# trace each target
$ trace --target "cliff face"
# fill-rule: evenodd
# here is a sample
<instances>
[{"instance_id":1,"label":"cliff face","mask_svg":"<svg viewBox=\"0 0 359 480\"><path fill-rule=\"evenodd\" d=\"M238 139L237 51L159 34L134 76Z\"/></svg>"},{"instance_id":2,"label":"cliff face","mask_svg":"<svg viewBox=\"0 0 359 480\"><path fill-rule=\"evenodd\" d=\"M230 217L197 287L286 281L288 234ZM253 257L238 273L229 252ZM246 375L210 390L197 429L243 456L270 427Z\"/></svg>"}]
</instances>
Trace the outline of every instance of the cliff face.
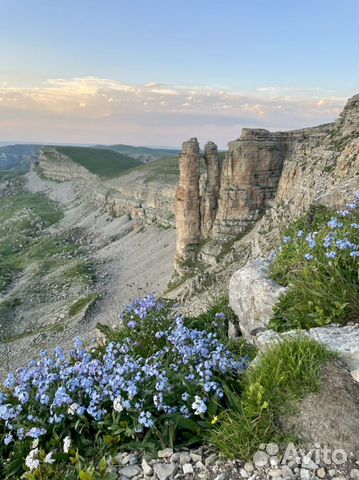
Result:
<instances>
[{"instance_id":1,"label":"cliff face","mask_svg":"<svg viewBox=\"0 0 359 480\"><path fill-rule=\"evenodd\" d=\"M200 174L200 154L199 145L197 139L193 138L188 141L183 143L182 153L179 159L180 167L180 175L179 186L176 193L176 230L182 234L177 235L176 258L176 263L185 262L189 260L195 260L196 256L196 247L201 238L200 209L200 190L199 186Z\"/></svg>"},{"instance_id":2,"label":"cliff face","mask_svg":"<svg viewBox=\"0 0 359 480\"><path fill-rule=\"evenodd\" d=\"M281 172L287 148L285 139L282 134L271 133L263 129L243 129L241 138L229 144L229 149L222 166L220 191L219 189L218 205L212 235L216 237L226 238L237 235L246 230L268 206L270 201L274 198Z\"/></svg>"},{"instance_id":3,"label":"cliff face","mask_svg":"<svg viewBox=\"0 0 359 480\"><path fill-rule=\"evenodd\" d=\"M251 235L257 244L257 252L266 244L271 244L264 232L279 230L283 223L298 217L312 204L319 203L337 207L340 198L346 200L358 186L359 164L359 94L349 100L338 120L331 124L287 132L271 132L261 129L243 129L241 137L229 144L229 149L223 161L219 161L216 146L211 142L205 146L205 158L207 169L207 180L203 194L197 194L197 190L188 190L188 185L182 182L178 190L177 203L185 204L190 195L190 203L194 210L177 208L177 270L181 272L181 261L185 260L183 253L189 245L208 239L227 241L247 232L256 224L255 232L261 231L261 236ZM187 168L198 171L193 162L200 164L199 153L195 156L189 154L185 141L180 164L181 178L185 180L188 176ZM200 228L190 229L184 227L184 218L200 218L199 222Z\"/></svg>"}]
</instances>

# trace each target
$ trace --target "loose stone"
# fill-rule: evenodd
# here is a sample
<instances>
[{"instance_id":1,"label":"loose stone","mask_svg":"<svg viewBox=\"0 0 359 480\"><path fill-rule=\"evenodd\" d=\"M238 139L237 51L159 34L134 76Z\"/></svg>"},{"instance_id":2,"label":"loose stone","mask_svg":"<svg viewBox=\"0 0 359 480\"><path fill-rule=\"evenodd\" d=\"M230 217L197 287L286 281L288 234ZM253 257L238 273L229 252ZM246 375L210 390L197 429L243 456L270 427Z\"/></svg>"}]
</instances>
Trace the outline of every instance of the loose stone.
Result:
<instances>
[{"instance_id":1,"label":"loose stone","mask_svg":"<svg viewBox=\"0 0 359 480\"><path fill-rule=\"evenodd\" d=\"M183 472L185 475L189 474L193 474L194 472L192 465L189 462L188 464L184 464L182 467Z\"/></svg>"},{"instance_id":2,"label":"loose stone","mask_svg":"<svg viewBox=\"0 0 359 480\"><path fill-rule=\"evenodd\" d=\"M284 464L281 470L282 474L284 480L290 480L294 479L294 474L289 466L285 465Z\"/></svg>"},{"instance_id":3,"label":"loose stone","mask_svg":"<svg viewBox=\"0 0 359 480\"><path fill-rule=\"evenodd\" d=\"M148 463L144 457L141 464L144 473L149 476L153 474L153 469Z\"/></svg>"},{"instance_id":4,"label":"loose stone","mask_svg":"<svg viewBox=\"0 0 359 480\"><path fill-rule=\"evenodd\" d=\"M154 466L154 471L157 476L159 480L167 480L177 472L177 465L173 463L164 464L158 463L157 462Z\"/></svg>"},{"instance_id":5,"label":"loose stone","mask_svg":"<svg viewBox=\"0 0 359 480\"><path fill-rule=\"evenodd\" d=\"M129 466L121 469L119 473L124 476L128 478L132 478L141 473L142 473L142 469L140 467L136 466Z\"/></svg>"},{"instance_id":6,"label":"loose stone","mask_svg":"<svg viewBox=\"0 0 359 480\"><path fill-rule=\"evenodd\" d=\"M268 445L267 443L266 449L267 453L272 456L277 455L277 454L279 451L279 446L275 443L269 443Z\"/></svg>"},{"instance_id":7,"label":"loose stone","mask_svg":"<svg viewBox=\"0 0 359 480\"><path fill-rule=\"evenodd\" d=\"M160 458L170 458L173 454L174 453L172 448L167 448L163 450L159 450L157 455L159 459Z\"/></svg>"},{"instance_id":8,"label":"loose stone","mask_svg":"<svg viewBox=\"0 0 359 480\"><path fill-rule=\"evenodd\" d=\"M261 450L256 452L253 457L254 463L257 467L263 467L267 465L268 463L269 457L267 453Z\"/></svg>"}]
</instances>

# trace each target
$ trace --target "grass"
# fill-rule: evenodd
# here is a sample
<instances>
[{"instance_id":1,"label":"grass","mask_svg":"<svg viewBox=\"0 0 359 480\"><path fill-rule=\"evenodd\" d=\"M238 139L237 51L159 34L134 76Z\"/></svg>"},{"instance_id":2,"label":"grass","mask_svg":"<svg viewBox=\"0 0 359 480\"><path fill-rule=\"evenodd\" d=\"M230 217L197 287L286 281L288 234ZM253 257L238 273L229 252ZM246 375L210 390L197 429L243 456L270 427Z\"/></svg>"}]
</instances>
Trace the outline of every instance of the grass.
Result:
<instances>
[{"instance_id":1,"label":"grass","mask_svg":"<svg viewBox=\"0 0 359 480\"><path fill-rule=\"evenodd\" d=\"M142 165L142 162L126 155L111 150L83 147L55 147L57 151L69 157L73 162L77 163L86 168L92 173L107 179L116 177L128 170Z\"/></svg>"},{"instance_id":2,"label":"grass","mask_svg":"<svg viewBox=\"0 0 359 480\"><path fill-rule=\"evenodd\" d=\"M270 274L272 279L283 286L287 286L295 275L296 272L302 269L303 263L303 257L294 252L290 249L285 248L277 257L271 266ZM333 216L334 212L323 206L311 206L306 214L301 217L282 232L284 237L290 236L292 238L296 236L298 231L302 230L306 232L315 231L328 221Z\"/></svg>"},{"instance_id":3,"label":"grass","mask_svg":"<svg viewBox=\"0 0 359 480\"><path fill-rule=\"evenodd\" d=\"M0 198L0 292L7 295L0 303L0 322L10 336L14 329L13 321L17 314L15 310L27 308L29 304L32 308L51 301L56 301L64 295L70 295L69 300L79 298L87 288L92 286L96 281L94 265L88 260L86 249L78 243L82 233L76 229L60 233L49 233L48 228L63 218L63 212L52 202L42 195L29 193L22 188L21 178L10 176L5 179L12 181L14 187L8 197ZM16 284L17 280L21 280L21 289Z\"/></svg>"},{"instance_id":4,"label":"grass","mask_svg":"<svg viewBox=\"0 0 359 480\"><path fill-rule=\"evenodd\" d=\"M71 305L69 309L69 315L72 317L86 310L86 311L91 307L98 301L100 297L100 293L93 293L81 298Z\"/></svg>"},{"instance_id":5,"label":"grass","mask_svg":"<svg viewBox=\"0 0 359 480\"><path fill-rule=\"evenodd\" d=\"M172 181L173 183L177 183L179 175L179 163L177 157L165 157L155 161L141 166L137 170L142 172L146 172L144 180L145 183L150 183L160 179L162 181Z\"/></svg>"},{"instance_id":6,"label":"grass","mask_svg":"<svg viewBox=\"0 0 359 480\"><path fill-rule=\"evenodd\" d=\"M44 197L38 194L32 194L28 192L20 191L13 195L0 199L0 292L4 291L10 286L12 282L28 264L29 260L37 249L37 257L40 259L47 255L47 249L45 244L51 242L50 240L40 240L41 232L58 221L63 217L63 213L51 202Z\"/></svg>"},{"instance_id":7,"label":"grass","mask_svg":"<svg viewBox=\"0 0 359 480\"><path fill-rule=\"evenodd\" d=\"M307 395L319 391L321 379L320 373L322 365L335 357L333 353L329 352L325 347L311 339L303 337L277 344L259 358L258 364L247 371L243 379L242 396L232 398L230 408L220 415L220 423L211 433L210 441L218 448L225 457L232 458L250 459L261 443L275 442L280 443L287 440L278 425L278 416L292 414L296 409L297 403Z\"/></svg>"},{"instance_id":8,"label":"grass","mask_svg":"<svg viewBox=\"0 0 359 480\"><path fill-rule=\"evenodd\" d=\"M350 321L357 322L359 318L359 294L357 245L359 217L359 207L354 207L344 215L332 212L322 208L313 209L287 230L283 246L271 266L271 278L280 284L288 287L287 292L281 296L278 303L275 307L270 326L277 331L285 331L293 329L319 327L334 323L345 324ZM332 223L331 218L340 225Z\"/></svg>"}]
</instances>

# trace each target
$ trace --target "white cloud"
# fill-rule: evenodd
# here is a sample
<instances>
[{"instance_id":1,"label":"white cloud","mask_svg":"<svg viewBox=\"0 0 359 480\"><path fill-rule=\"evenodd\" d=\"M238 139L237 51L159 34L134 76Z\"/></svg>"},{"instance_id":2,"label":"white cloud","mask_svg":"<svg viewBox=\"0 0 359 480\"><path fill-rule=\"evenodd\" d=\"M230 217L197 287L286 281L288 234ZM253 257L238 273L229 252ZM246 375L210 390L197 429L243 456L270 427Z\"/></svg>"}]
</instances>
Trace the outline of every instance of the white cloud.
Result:
<instances>
[{"instance_id":1,"label":"white cloud","mask_svg":"<svg viewBox=\"0 0 359 480\"><path fill-rule=\"evenodd\" d=\"M16 138L26 140L84 142L122 142L178 145L187 136L200 136L198 132L207 132L222 146L233 138L233 130L239 136L241 127L260 127L272 129L291 129L333 121L345 104L346 97L335 92L315 88L311 89L265 86L250 92L235 91L222 87L169 85L153 82L142 85L125 84L109 78L83 77L49 79L35 87L22 88L12 87L4 82L0 86L0 125L4 139Z\"/></svg>"}]
</instances>

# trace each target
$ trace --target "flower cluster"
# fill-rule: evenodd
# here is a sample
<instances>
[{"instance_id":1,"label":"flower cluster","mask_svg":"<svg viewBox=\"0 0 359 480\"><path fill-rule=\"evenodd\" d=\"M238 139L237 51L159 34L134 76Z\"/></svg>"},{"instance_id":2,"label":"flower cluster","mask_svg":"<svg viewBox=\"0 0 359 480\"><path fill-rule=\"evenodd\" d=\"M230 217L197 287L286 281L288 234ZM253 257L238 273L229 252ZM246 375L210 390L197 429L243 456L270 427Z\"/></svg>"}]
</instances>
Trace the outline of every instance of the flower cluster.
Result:
<instances>
[{"instance_id":1,"label":"flower cluster","mask_svg":"<svg viewBox=\"0 0 359 480\"><path fill-rule=\"evenodd\" d=\"M128 336L120 342L110 342L107 346L90 352L80 339L76 339L74 348L67 354L60 348L56 348L53 355L43 351L39 360L31 362L30 367L18 369L15 374L9 374L4 383L3 391L0 395L0 423L3 427L2 441L8 446L25 438L46 441L57 426L84 421L111 425L111 418L131 420L131 435L155 428L158 418L164 414L180 414L185 417L205 417L211 399L220 403L224 393L221 382L236 378L247 366L247 359L238 360L218 339L216 334L186 327L183 317L177 316L169 328L155 332L154 341L158 338L157 348L148 356L138 354L134 340ZM149 313L160 312L163 305L150 296L135 302L126 310L125 318L133 316L131 320L141 327L141 321L148 319ZM30 452L27 463L33 467L37 461L35 453ZM70 439L65 437L63 451L69 451Z\"/></svg>"},{"instance_id":2,"label":"flower cluster","mask_svg":"<svg viewBox=\"0 0 359 480\"><path fill-rule=\"evenodd\" d=\"M358 272L359 248L359 192L354 197L353 202L347 204L345 209L339 210L330 218L330 212L319 209L311 211L306 217L299 219L297 223L290 228L290 233L285 236L279 252L272 260L271 269L271 277L280 284L288 287L286 293L281 296L274 310L274 314L271 321L271 326L279 331L289 330L293 328L309 328L335 323L345 324L350 321L357 321L359 313L359 295Z\"/></svg>"},{"instance_id":3,"label":"flower cluster","mask_svg":"<svg viewBox=\"0 0 359 480\"><path fill-rule=\"evenodd\" d=\"M309 261L326 259L336 259L340 255L345 255L354 258L359 257L359 240L358 235L359 223L357 222L359 215L359 192L355 194L354 202L346 204L346 209L337 211L336 217L334 216L319 230L305 234L304 230L299 230L293 238L289 235L283 237L283 241L284 247L294 243L299 247L304 247L305 251L304 256L305 260Z\"/></svg>"}]
</instances>

